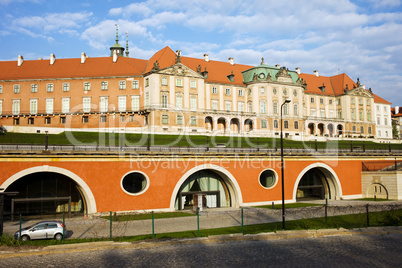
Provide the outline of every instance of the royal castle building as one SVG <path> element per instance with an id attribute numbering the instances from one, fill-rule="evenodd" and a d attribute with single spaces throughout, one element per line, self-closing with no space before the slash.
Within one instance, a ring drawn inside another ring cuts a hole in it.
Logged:
<path id="1" fill-rule="evenodd" d="M 207 53 L 201 59 L 183 56 L 180 50 L 174 51 L 167 46 L 146 60 L 129 57 L 128 48 L 120 47 L 116 34 L 116 42 L 110 49 L 112 54 L 107 57 L 89 57 L 83 52 L 79 58 L 57 59 L 53 53 L 49 59 L 25 60 L 19 55 L 17 61 L 0 61 L 0 124 L 9 131 L 39 133 L 44 131 L 59 133 L 66 130 L 85 131 L 99 131 L 135 133 L 167 133 L 172 134 L 185 133 L 209 135 L 230 135 L 280 137 L 280 116 L 282 111 L 284 136 L 293 139 L 367 138 L 388 139 L 392 138 L 390 103 L 376 95 L 359 82 L 355 82 L 344 73 L 329 77 L 321 76 L 317 70 L 312 74 L 301 73 L 300 67 L 293 70 L 278 65 L 270 66 L 262 60 L 259 66 L 239 65 L 232 57 L 226 62 L 212 60 Z"/>

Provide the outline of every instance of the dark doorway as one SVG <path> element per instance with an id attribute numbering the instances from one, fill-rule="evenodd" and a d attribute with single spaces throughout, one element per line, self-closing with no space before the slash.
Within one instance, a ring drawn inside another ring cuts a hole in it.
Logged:
<path id="1" fill-rule="evenodd" d="M 303 200 L 326 199 L 326 195 L 330 200 L 330 192 L 328 184 L 327 179 L 322 171 L 318 168 L 314 168 L 304 174 L 298 185 L 296 199 L 299 201 Z"/>

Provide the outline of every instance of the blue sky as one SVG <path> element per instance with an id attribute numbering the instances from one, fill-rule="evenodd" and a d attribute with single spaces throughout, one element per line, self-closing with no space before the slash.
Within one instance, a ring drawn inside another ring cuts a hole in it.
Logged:
<path id="1" fill-rule="evenodd" d="M 266 63 L 272 65 L 279 64 L 293 70 L 299 66 L 302 72 L 312 74 L 315 69 L 322 75 L 329 76 L 346 72 L 354 81 L 359 77 L 361 82 L 375 93 L 396 105 L 402 105 L 402 19 L 402 0 L 338 0 L 334 1 L 310 0 L 284 0 L 280 1 L 260 0 L 194 0 L 170 0 L 124 1 L 99 0 L 95 1 L 55 0 L 0 0 L 0 41 L 1 45 L 0 60 L 17 60 L 17 55 L 23 55 L 25 60 L 47 58 L 53 53 L 59 58 L 79 58 L 82 51 L 91 57 L 108 56 L 110 46 L 114 44 L 116 23 L 118 24 L 120 44 L 125 46 L 125 32 L 128 32 L 130 57 L 146 59 L 165 46 L 171 47 L 174 51 L 180 49 L 184 56 L 202 58 L 203 54 L 208 53 L 211 59 L 226 61 L 233 56 L 235 63 L 258 65 L 263 57 Z"/>

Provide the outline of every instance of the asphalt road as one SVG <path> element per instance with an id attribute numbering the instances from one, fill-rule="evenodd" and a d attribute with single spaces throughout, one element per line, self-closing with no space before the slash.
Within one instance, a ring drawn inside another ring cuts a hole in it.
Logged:
<path id="1" fill-rule="evenodd" d="M 340 236 L 333 236 L 316 238 L 270 240 L 250 241 L 250 240 L 209 243 L 200 243 L 164 245 L 141 249 L 135 248 L 113 249 L 84 252 L 79 252 L 59 254 L 51 254 L 35 256 L 22 256 L 4 259 L 0 259 L 0 267 L 107 267 L 117 268 L 122 267 L 402 267 L 402 234 L 389 234 L 387 235 Z"/>

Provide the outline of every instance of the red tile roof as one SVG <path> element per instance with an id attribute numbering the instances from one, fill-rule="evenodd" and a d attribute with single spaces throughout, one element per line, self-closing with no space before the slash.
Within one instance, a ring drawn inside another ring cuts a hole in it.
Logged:
<path id="1" fill-rule="evenodd" d="M 100 57 L 96 58 L 86 58 L 86 62 L 82 64 L 80 58 L 66 59 L 57 59 L 52 66 L 49 60 L 27 60 L 23 62 L 21 66 L 18 66 L 16 61 L 8 61 L 0 63 L 0 80 L 34 79 L 44 79 L 86 77 L 124 76 L 141 75 L 146 65 L 147 61 L 138 59 L 119 57 L 117 62 L 113 62 L 113 57 Z"/>
<path id="2" fill-rule="evenodd" d="M 380 97 L 375 94 L 373 94 L 374 96 L 374 102 L 376 103 L 391 104 L 391 103 Z"/>

